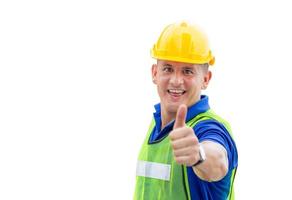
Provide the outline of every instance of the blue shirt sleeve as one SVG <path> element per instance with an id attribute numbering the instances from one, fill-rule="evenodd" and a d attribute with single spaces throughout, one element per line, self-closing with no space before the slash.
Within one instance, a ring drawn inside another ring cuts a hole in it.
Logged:
<path id="1" fill-rule="evenodd" d="M 235 143 L 231 137 L 227 130 L 222 123 L 219 122 L 211 119 L 212 120 L 204 120 L 200 122 L 197 123 L 193 129 L 200 142 L 205 141 L 207 140 L 216 142 L 220 144 L 226 149 L 228 157 L 229 165 L 229 170 L 233 169 L 233 168 L 237 167 L 238 163 L 238 159 L 237 150 Z"/>

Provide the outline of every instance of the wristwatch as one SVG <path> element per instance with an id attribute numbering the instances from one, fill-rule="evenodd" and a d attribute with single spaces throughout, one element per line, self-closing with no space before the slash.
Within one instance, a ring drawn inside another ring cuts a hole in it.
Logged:
<path id="1" fill-rule="evenodd" d="M 202 145 L 200 143 L 199 145 L 199 153 L 200 159 L 192 166 L 194 167 L 200 164 L 207 159 L 206 158 L 205 152 Z"/>

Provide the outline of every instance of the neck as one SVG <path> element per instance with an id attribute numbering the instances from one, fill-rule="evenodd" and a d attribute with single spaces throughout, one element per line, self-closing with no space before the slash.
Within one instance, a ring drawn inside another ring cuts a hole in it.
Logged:
<path id="1" fill-rule="evenodd" d="M 161 130 L 169 123 L 173 120 L 175 119 L 176 115 L 176 113 L 168 113 L 163 110 L 165 109 L 162 109 L 161 112 Z"/>

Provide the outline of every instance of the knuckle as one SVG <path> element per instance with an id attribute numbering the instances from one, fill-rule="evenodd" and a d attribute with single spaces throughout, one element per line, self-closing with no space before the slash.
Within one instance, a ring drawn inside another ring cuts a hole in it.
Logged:
<path id="1" fill-rule="evenodd" d="M 178 156 L 178 152 L 174 150 L 173 153 L 174 157 L 177 157 Z"/>
<path id="2" fill-rule="evenodd" d="M 197 144 L 198 144 L 198 139 L 195 137 L 191 137 L 191 139 L 192 143 Z"/>
<path id="3" fill-rule="evenodd" d="M 169 134 L 169 136 L 170 140 L 174 140 L 174 131 L 171 131 Z"/>
<path id="4" fill-rule="evenodd" d="M 193 132 L 193 128 L 189 127 L 186 127 L 186 128 L 189 132 Z"/>
<path id="5" fill-rule="evenodd" d="M 193 135 L 194 133 L 193 129 L 190 127 L 186 127 L 186 131 L 188 134 L 189 135 Z"/>
<path id="6" fill-rule="evenodd" d="M 174 151 L 177 149 L 178 149 L 178 147 L 177 143 L 172 142 L 171 144 Z"/>

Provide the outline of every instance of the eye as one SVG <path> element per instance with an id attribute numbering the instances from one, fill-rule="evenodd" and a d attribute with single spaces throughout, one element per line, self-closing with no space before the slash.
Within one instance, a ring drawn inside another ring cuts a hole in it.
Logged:
<path id="1" fill-rule="evenodd" d="M 187 68 L 183 70 L 183 73 L 186 75 L 193 75 L 194 74 L 194 70 L 190 69 L 191 68 Z"/>
<path id="2" fill-rule="evenodd" d="M 164 66 L 162 69 L 163 72 L 169 73 L 173 72 L 173 69 L 169 66 Z"/>

